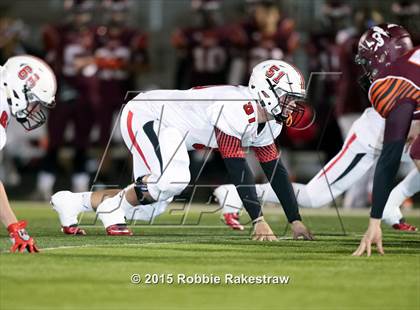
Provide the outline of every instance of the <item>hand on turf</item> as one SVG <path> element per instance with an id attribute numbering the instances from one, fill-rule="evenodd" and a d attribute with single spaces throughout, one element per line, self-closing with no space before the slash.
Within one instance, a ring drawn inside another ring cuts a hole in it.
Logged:
<path id="1" fill-rule="evenodd" d="M 300 221 L 293 221 L 291 224 L 292 233 L 293 235 L 293 239 L 297 240 L 298 239 L 302 236 L 304 240 L 314 240 L 314 237 L 308 228 Z"/>
<path id="2" fill-rule="evenodd" d="M 30 237 L 26 230 L 27 222 L 25 221 L 19 221 L 8 226 L 9 236 L 13 244 L 10 249 L 10 252 L 14 253 L 17 249 L 22 254 L 26 249 L 30 253 L 34 253 L 39 252 L 34 239 Z"/>
<path id="3" fill-rule="evenodd" d="M 355 256 L 362 256 L 366 252 L 368 257 L 371 256 L 371 244 L 377 244 L 377 250 L 382 256 L 384 253 L 382 242 L 382 233 L 380 223 L 382 223 L 380 219 L 371 219 L 370 220 L 368 229 L 362 239 L 358 248 L 352 255 Z"/>
<path id="4" fill-rule="evenodd" d="M 277 237 L 276 237 L 268 224 L 262 219 L 254 225 L 254 229 L 252 235 L 252 240 L 261 241 L 277 241 Z"/>

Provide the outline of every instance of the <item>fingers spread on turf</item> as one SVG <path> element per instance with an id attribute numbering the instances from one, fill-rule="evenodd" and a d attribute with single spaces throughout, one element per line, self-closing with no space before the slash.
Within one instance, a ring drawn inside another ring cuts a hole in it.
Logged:
<path id="1" fill-rule="evenodd" d="M 10 249 L 10 252 L 13 253 L 17 250 L 18 246 L 19 245 L 15 243 Z"/>
<path id="2" fill-rule="evenodd" d="M 371 242 L 370 240 L 366 240 L 365 242 L 366 244 L 367 252 L 367 256 L 370 257 L 371 255 Z"/>
<path id="3" fill-rule="evenodd" d="M 365 243 L 362 241 L 358 248 L 353 254 L 353 256 L 361 256 L 365 251 Z"/>
<path id="4" fill-rule="evenodd" d="M 39 252 L 39 250 L 35 244 L 31 244 L 29 247 L 28 251 L 31 253 L 35 253 Z"/>
<path id="5" fill-rule="evenodd" d="M 268 241 L 269 240 L 270 242 L 277 241 L 278 241 L 277 237 L 274 235 L 269 235 Z"/>
<path id="6" fill-rule="evenodd" d="M 382 255 L 386 254 L 384 252 L 382 241 L 382 240 L 379 240 L 377 244 L 377 249 L 380 254 Z"/>
<path id="7" fill-rule="evenodd" d="M 307 240 L 314 240 L 313 235 L 309 232 L 308 232 L 304 234 L 304 239 Z"/>

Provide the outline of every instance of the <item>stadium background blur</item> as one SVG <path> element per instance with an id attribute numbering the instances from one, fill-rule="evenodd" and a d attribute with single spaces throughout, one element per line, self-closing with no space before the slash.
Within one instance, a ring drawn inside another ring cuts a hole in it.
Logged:
<path id="1" fill-rule="evenodd" d="M 107 147 L 120 107 L 138 91 L 160 88 L 174 88 L 187 89 L 194 86 L 224 84 L 246 84 L 252 65 L 269 58 L 282 59 L 293 62 L 303 73 L 307 81 L 311 72 L 325 72 L 312 76 L 307 96 L 317 112 L 316 124 L 304 131 L 284 130 L 278 144 L 293 179 L 306 182 L 331 158 L 340 150 L 343 140 L 352 123 L 369 104 L 357 83 L 358 69 L 353 63 L 358 38 L 368 27 L 385 21 L 401 24 L 411 32 L 416 46 L 419 42 L 420 6 L 416 1 L 373 0 L 359 1 L 301 0 L 264 1 L 254 0 L 155 0 L 123 1 L 20 0 L 10 1 L 0 0 L 0 64 L 4 63 L 10 56 L 29 53 L 45 59 L 53 68 L 58 79 L 57 108 L 49 114 L 48 125 L 27 134 L 18 124 L 11 124 L 8 130 L 8 143 L 1 155 L 0 178 L 5 181 L 10 198 L 15 200 L 26 199 L 47 200 L 52 192 L 65 189 L 84 191 L 94 186 L 125 186 L 131 179 L 130 158 L 117 129 L 112 135 L 111 144 Z M 214 153 L 196 183 L 217 185 L 228 182 L 219 155 Z M 367 176 L 342 203 L 348 207 L 366 207 L 369 203 L 368 185 L 371 179 Z M 196 176 L 203 163 L 203 150 L 190 154 L 192 174 Z M 211 192 L 210 186 L 197 196 L 205 201 Z M 250 162 L 259 181 L 263 180 L 256 164 Z M 401 167 L 402 176 L 412 167 Z M 183 195 L 188 196 L 191 191 L 187 190 Z"/>

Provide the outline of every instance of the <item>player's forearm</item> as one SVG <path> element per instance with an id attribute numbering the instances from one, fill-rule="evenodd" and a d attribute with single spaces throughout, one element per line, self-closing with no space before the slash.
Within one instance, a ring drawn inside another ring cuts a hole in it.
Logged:
<path id="1" fill-rule="evenodd" d="M 374 177 L 372 203 L 371 217 L 377 219 L 381 219 L 383 214 L 383 210 L 391 192 L 399 166 L 405 142 L 404 140 L 394 142 L 385 144 L 384 143 L 383 149 L 377 164 Z"/>
<path id="2" fill-rule="evenodd" d="M 0 219 L 3 224 L 7 227 L 11 224 L 17 222 L 17 219 L 10 206 L 5 189 L 2 182 L 0 182 Z"/>
<path id="3" fill-rule="evenodd" d="M 399 166 L 402 154 L 412 119 L 413 112 L 416 107 L 411 100 L 401 102 L 396 108 L 391 110 L 386 120 L 385 126 L 383 148 L 376 167 L 375 171 L 372 198 L 372 204 L 371 217 L 377 219 L 382 219 L 383 211 L 392 189 Z"/>
<path id="4" fill-rule="evenodd" d="M 256 219 L 262 215 L 261 207 L 257 196 L 255 187 L 254 178 L 251 171 L 246 162 L 245 158 L 225 158 L 224 161 L 229 174 L 230 178 L 232 182 L 237 188 L 238 193 L 241 199 L 243 204 L 249 215 L 252 220 Z"/>
<path id="5" fill-rule="evenodd" d="M 261 163 L 261 165 L 266 175 L 270 182 L 271 186 L 276 194 L 282 206 L 287 218 L 290 223 L 297 220 L 301 220 L 298 208 L 296 197 L 286 169 L 282 164 L 281 160 L 272 160 L 272 161 Z"/>

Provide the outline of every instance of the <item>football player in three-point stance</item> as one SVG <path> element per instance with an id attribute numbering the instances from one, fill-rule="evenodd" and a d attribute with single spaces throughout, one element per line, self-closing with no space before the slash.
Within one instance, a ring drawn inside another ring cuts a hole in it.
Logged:
<path id="1" fill-rule="evenodd" d="M 56 91 L 56 79 L 50 67 L 40 59 L 27 55 L 9 58 L 2 68 L 0 65 L 0 151 L 5 146 L 7 139 L 6 132 L 11 115 L 27 130 L 32 130 L 39 127 L 45 122 L 46 118 L 43 110 L 53 108 L 55 104 L 54 98 Z M 0 220 L 7 228 L 13 244 L 10 250 L 12 252 L 18 251 L 23 252 L 26 250 L 31 253 L 38 252 L 38 249 L 33 238 L 29 236 L 25 229 L 27 225 L 25 220 L 18 221 L 10 206 L 5 189 L 2 182 L 0 180 Z"/>
<path id="2" fill-rule="evenodd" d="M 122 190 L 112 190 L 95 192 L 73 193 L 65 191 L 56 193 L 51 200 L 53 207 L 58 213 L 63 230 L 68 233 L 79 234 L 85 233 L 77 225 L 77 216 L 80 212 L 95 209 L 109 234 L 117 235 L 132 234 L 125 224 L 125 218 L 139 220 L 149 220 L 163 212 L 174 197 L 182 192 L 190 181 L 189 162 L 187 151 L 202 146 L 219 149 L 232 182 L 238 189 L 239 195 L 254 225 L 253 239 L 258 240 L 277 240 L 270 227 L 265 221 L 257 197 L 253 176 L 246 162 L 244 147 L 251 147 L 260 163 L 283 207 L 295 238 L 302 237 L 309 239 L 313 238 L 308 229 L 302 223 L 295 195 L 286 170 L 282 164 L 273 140 L 280 134 L 283 124 L 290 126 L 299 126 L 305 111 L 303 103 L 305 92 L 303 75 L 286 62 L 270 60 L 261 63 L 254 68 L 248 86 L 222 86 L 198 87 L 184 91 L 176 90 L 158 90 L 141 93 L 124 107 L 120 120 L 121 132 L 126 145 L 132 154 L 135 183 Z"/>
<path id="3" fill-rule="evenodd" d="M 359 42 L 356 62 L 364 68 L 365 73 L 361 81 L 368 90 L 369 100 L 375 109 L 385 120 L 385 126 L 382 150 L 376 165 L 373 188 L 372 207 L 368 228 L 357 249 L 352 255 L 360 256 L 367 252 L 367 256 L 371 256 L 371 245 L 376 243 L 378 252 L 383 254 L 381 220 L 385 205 L 392 189 L 406 141 L 411 144 L 410 155 L 420 171 L 420 125 L 418 121 L 420 117 L 420 49 L 413 46 L 409 33 L 401 26 L 393 24 L 382 24 L 371 28 L 363 34 Z"/>
<path id="4" fill-rule="evenodd" d="M 299 206 L 307 208 L 320 208 L 330 203 L 348 189 L 364 175 L 375 163 L 381 151 L 385 124 L 385 120 L 372 108 L 367 108 L 359 119 L 354 122 L 340 152 L 325 165 L 318 174 L 313 177 L 307 184 L 293 183 L 295 193 Z M 383 220 L 397 230 L 406 231 L 417 231 L 416 227 L 405 222 L 399 207 L 405 199 L 412 196 L 420 190 L 420 174 L 415 168 L 392 191 L 384 209 Z M 234 185 L 229 184 L 218 186 L 214 192 L 215 197 L 223 209 L 223 214 L 238 214 L 242 207 L 242 203 Z M 279 203 L 279 202 L 269 183 L 256 185 L 257 196 L 264 202 Z M 408 148 L 403 154 L 402 161 L 411 161 Z"/>

